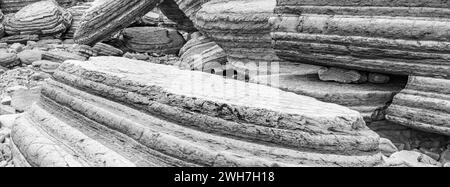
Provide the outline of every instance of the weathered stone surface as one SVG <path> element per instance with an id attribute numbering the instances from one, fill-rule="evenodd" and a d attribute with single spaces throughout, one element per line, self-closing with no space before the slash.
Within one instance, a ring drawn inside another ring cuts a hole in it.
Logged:
<path id="1" fill-rule="evenodd" d="M 67 30 L 70 25 L 72 21 L 72 17 L 70 13 L 66 10 L 58 5 L 54 0 L 45 0 L 27 6 L 22 9 L 21 10 L 5 20 L 5 32 L 10 35 L 29 35 L 52 36 L 60 36 Z"/>
<path id="2" fill-rule="evenodd" d="M 86 58 L 87 59 L 91 57 L 91 56 L 95 56 L 97 55 L 96 50 L 94 50 L 91 46 L 85 45 L 76 45 L 72 50 L 74 53 L 78 55 Z"/>
<path id="3" fill-rule="evenodd" d="M 180 48 L 184 45 L 185 41 L 182 35 L 176 30 L 156 27 L 131 27 L 133 28 L 128 28 L 123 31 L 124 42 L 126 47 L 131 51 L 135 52 L 144 53 L 155 53 L 174 54 L 178 54 Z"/>
<path id="4" fill-rule="evenodd" d="M 272 49 L 270 31 L 271 33 L 271 27 L 268 20 L 272 15 L 276 4 L 276 0 L 257 0 L 253 1 L 239 0 L 229 0 L 225 1 L 211 1 L 202 5 L 202 8 L 196 13 L 196 26 L 210 38 L 226 51 L 230 63 L 241 71 L 250 70 L 252 71 L 262 63 L 280 62 L 281 60 L 276 55 L 274 50 Z"/>
<path id="5" fill-rule="evenodd" d="M 39 66 L 40 70 L 46 73 L 50 73 L 51 74 L 55 72 L 56 70 L 60 65 L 60 63 L 56 62 L 49 61 L 45 60 L 39 61 L 40 65 Z"/>
<path id="6" fill-rule="evenodd" d="M 368 78 L 368 82 L 374 83 L 377 84 L 385 84 L 389 82 L 390 81 L 390 77 L 387 75 L 375 73 L 369 73 Z"/>
<path id="7" fill-rule="evenodd" d="M 427 77 L 411 76 L 407 85 L 406 89 L 395 96 L 393 103 L 387 110 L 387 119 L 393 122 L 410 127 L 430 132 L 432 132 L 450 136 L 450 80 L 446 79 L 431 78 Z"/>
<path id="8" fill-rule="evenodd" d="M 227 63 L 227 57 L 225 51 L 214 42 L 204 36 L 199 36 L 193 38 L 186 43 L 180 51 L 180 62 L 179 66 L 184 69 L 197 70 L 199 71 L 210 72 L 214 69 L 214 72 L 219 73 L 224 70 Z"/>
<path id="9" fill-rule="evenodd" d="M 22 9 L 23 8 L 29 5 L 43 0 L 1 0 L 0 2 L 0 6 L 2 10 L 5 14 L 15 13 Z M 65 5 L 71 2 L 73 0 L 57 0 L 55 1 L 59 3 L 57 4 Z"/>
<path id="10" fill-rule="evenodd" d="M 435 167 L 442 166 L 435 160 L 434 160 L 426 155 L 415 151 L 402 151 L 395 153 L 391 156 L 387 162 L 387 163 L 391 164 L 392 163 L 396 163 L 400 166 L 409 167 Z"/>
<path id="11" fill-rule="evenodd" d="M 346 1 L 324 0 L 316 1 L 308 0 L 304 1 L 278 0 L 276 12 L 278 15 L 270 19 L 274 29 L 272 35 L 274 46 L 279 57 L 292 61 L 330 66 L 335 66 L 383 73 L 437 77 L 450 77 L 450 67 L 448 63 L 450 38 L 448 34 L 450 30 L 448 4 L 444 1 Z"/>
<path id="12" fill-rule="evenodd" d="M 382 157 L 378 150 L 379 146 L 379 137 L 365 126 L 361 116 L 357 112 L 338 105 L 321 102 L 309 97 L 301 96 L 265 86 L 233 80 L 199 72 L 180 70 L 174 67 L 112 57 L 93 57 L 89 62 L 67 61 L 54 73 L 54 78 L 43 88 L 41 101 L 17 121 L 11 135 L 14 145 L 32 166 L 41 166 L 47 163 L 63 163 L 70 166 L 98 166 L 105 157 L 94 157 L 103 155 L 98 152 L 116 153 L 122 157 L 116 157 L 117 165 L 130 166 L 314 166 L 374 166 L 382 163 Z M 99 149 L 78 145 L 81 138 L 103 146 Z M 48 134 L 59 141 L 44 138 L 44 134 Z M 54 157 L 48 155 L 60 155 Z"/>
<path id="13" fill-rule="evenodd" d="M 0 52 L 0 66 L 7 67 L 7 68 L 10 67 L 16 66 L 20 64 L 20 61 L 18 57 L 15 53 L 12 53 Z"/>
<path id="14" fill-rule="evenodd" d="M 77 44 L 93 45 L 112 35 L 116 32 L 132 24 L 136 18 L 141 17 L 156 7 L 162 0 L 142 0 L 138 1 L 132 0 L 112 0 L 110 1 L 95 1 L 92 7 L 87 11 L 85 13 L 79 24 L 79 29 L 75 33 L 74 39 Z"/>
<path id="15" fill-rule="evenodd" d="M 332 68 L 322 68 L 318 73 L 320 80 L 325 81 L 332 81 L 336 82 L 349 84 L 350 83 L 359 83 L 364 82 L 368 79 L 366 75 L 360 73 L 360 72 L 353 70 L 348 70 L 339 68 L 335 68 L 331 67 Z"/>
<path id="16" fill-rule="evenodd" d="M 19 112 L 23 112 L 29 109 L 33 103 L 34 103 L 39 99 L 40 93 L 40 89 L 22 89 L 15 91 L 12 95 L 12 99 L 11 106 L 16 109 L 15 110 Z"/>
<path id="17" fill-rule="evenodd" d="M 75 33 L 78 28 L 83 15 L 89 8 L 91 8 L 94 0 L 90 0 L 87 2 L 85 2 L 79 5 L 73 6 L 67 9 L 70 13 L 72 16 L 72 22 L 66 33 L 64 33 L 63 38 L 70 39 L 72 39 L 73 38 Z"/>
<path id="18" fill-rule="evenodd" d="M 29 65 L 36 61 L 38 61 L 42 59 L 42 54 L 45 52 L 38 50 L 25 50 L 17 54 L 18 57 L 22 63 L 22 64 L 26 64 Z"/>
<path id="19" fill-rule="evenodd" d="M 193 32 L 197 30 L 194 25 L 192 20 L 196 20 L 196 13 L 201 9 L 202 5 L 211 0 L 200 0 L 202 1 L 196 0 L 165 0 L 158 6 L 162 13 L 166 16 L 171 20 L 177 23 L 177 28 L 189 32 Z"/>
<path id="20" fill-rule="evenodd" d="M 93 48 L 94 51 L 100 56 L 121 56 L 125 53 L 122 50 L 107 44 L 103 43 L 97 43 Z"/>
<path id="21" fill-rule="evenodd" d="M 401 91 L 406 83 L 406 80 L 401 80 L 399 79 L 388 84 L 372 84 L 368 83 L 362 84 L 343 84 L 335 82 L 325 82 L 320 80 L 318 73 L 321 68 L 316 66 L 312 66 L 304 64 L 286 64 L 284 65 L 268 67 L 270 69 L 286 73 L 282 74 L 277 74 L 273 75 L 269 73 L 261 74 L 255 74 L 258 72 L 251 72 L 249 76 L 251 82 L 267 85 L 298 94 L 313 97 L 321 101 L 334 103 L 348 107 L 361 113 L 366 121 L 368 122 L 384 120 L 385 110 L 388 104 L 391 103 L 393 96 Z M 276 70 L 280 68 L 286 68 L 284 69 Z M 268 68 L 262 67 L 263 70 Z M 262 71 L 257 71 L 261 73 Z"/>
<path id="22" fill-rule="evenodd" d="M 20 43 L 25 44 L 29 41 L 37 41 L 39 40 L 39 36 L 37 35 L 17 35 L 13 36 L 10 36 L 1 38 L 0 41 L 2 43 L 9 43 L 7 44 Z"/>
<path id="23" fill-rule="evenodd" d="M 42 54 L 42 59 L 45 60 L 62 63 L 63 62 L 67 60 L 86 60 L 86 57 L 81 56 L 74 53 L 63 51 L 49 51 Z"/>

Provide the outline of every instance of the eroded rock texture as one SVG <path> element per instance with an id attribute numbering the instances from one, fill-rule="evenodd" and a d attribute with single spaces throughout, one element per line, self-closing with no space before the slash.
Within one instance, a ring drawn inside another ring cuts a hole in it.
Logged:
<path id="1" fill-rule="evenodd" d="M 69 27 L 72 21 L 72 17 L 70 13 L 66 10 L 59 6 L 55 1 L 51 0 L 42 1 L 28 5 L 12 16 L 6 18 L 5 23 L 5 32 L 10 35 L 29 35 L 52 36 L 61 36 Z"/>
<path id="2" fill-rule="evenodd" d="M 94 0 L 89 0 L 89 1 L 76 6 L 71 7 L 67 9 L 71 14 L 73 18 L 73 20 L 70 27 L 63 37 L 65 38 L 69 38 L 69 39 L 73 38 L 75 33 L 78 28 L 83 15 L 84 15 L 84 12 L 91 8 Z"/>
<path id="3" fill-rule="evenodd" d="M 348 107 L 361 113 L 367 123 L 368 122 L 383 120 L 385 115 L 385 110 L 391 102 L 394 95 L 401 91 L 406 83 L 406 80 L 398 79 L 387 84 L 373 84 L 369 83 L 359 84 L 343 84 L 335 82 L 325 82 L 320 80 L 318 72 L 322 69 L 320 67 L 304 64 L 292 64 L 288 70 L 281 70 L 288 73 L 275 75 L 266 74 L 260 75 L 250 75 L 250 81 L 256 83 L 267 85 L 298 94 L 313 97 L 319 100 L 326 102 L 334 103 Z"/>
<path id="4" fill-rule="evenodd" d="M 184 46 L 185 41 L 183 37 L 177 30 L 155 27 L 132 27 L 124 30 L 123 35 L 125 47 L 127 47 L 130 51 L 144 53 L 151 53 L 178 54 L 179 50 Z"/>
<path id="5" fill-rule="evenodd" d="M 387 119 L 393 122 L 410 127 L 430 132 L 432 132 L 450 136 L 450 96 L 449 98 L 450 90 L 450 80 L 446 79 L 431 78 L 427 77 L 411 76 L 406 89 L 399 94 L 395 96 L 393 104 L 388 108 L 387 115 Z"/>
<path id="6" fill-rule="evenodd" d="M 207 37 L 197 32 L 192 35 L 192 39 L 187 42 L 180 50 L 179 57 L 180 55 L 180 62 L 179 66 L 184 69 L 196 70 L 201 71 L 208 72 L 221 73 L 226 69 L 225 67 L 227 64 L 227 56 L 224 50 L 220 47 L 214 42 Z"/>
<path id="7" fill-rule="evenodd" d="M 382 157 L 378 150 L 379 144 L 379 137 L 365 126 L 361 115 L 357 112 L 335 104 L 324 103 L 310 97 L 302 96 L 261 85 L 237 81 L 199 72 L 180 70 L 172 66 L 161 65 L 115 57 L 93 57 L 90 62 L 68 61 L 63 63 L 43 89 L 40 102 L 35 105 L 22 117 L 17 120 L 11 135 L 15 154 L 27 165 L 36 166 L 374 166 L 382 163 Z"/>
<path id="8" fill-rule="evenodd" d="M 276 12 L 279 14 L 271 19 L 274 30 L 272 34 L 277 55 L 288 60 L 331 66 L 337 66 L 354 69 L 405 75 L 416 75 L 432 77 L 450 77 L 449 54 L 449 34 L 450 26 L 448 18 L 449 14 L 447 1 L 432 0 L 428 1 L 390 1 L 380 0 L 370 1 L 348 0 L 303 0 L 299 1 L 287 0 L 278 0 Z"/>
<path id="9" fill-rule="evenodd" d="M 24 7 L 37 2 L 41 1 L 43 0 L 1 0 L 0 3 L 0 7 L 5 14 L 15 13 L 17 12 Z M 71 3 L 73 1 L 71 0 L 56 0 L 57 3 L 61 5 L 66 5 Z"/>
<path id="10" fill-rule="evenodd" d="M 79 24 L 79 29 L 75 33 L 74 40 L 80 44 L 93 45 L 112 35 L 116 32 L 132 24 L 136 18 L 142 17 L 156 7 L 162 0 L 142 0 L 138 1 L 134 0 L 114 0 L 106 1 L 104 0 L 94 1 L 93 7 L 86 11 L 85 14 Z"/>
<path id="11" fill-rule="evenodd" d="M 228 0 L 226 1 L 213 1 L 203 4 L 203 6 L 198 12 L 196 18 L 196 22 L 197 27 L 226 51 L 230 63 L 237 68 L 243 71 L 248 70 L 254 71 L 261 63 L 265 64 L 273 62 L 278 62 L 281 60 L 276 56 L 271 44 L 271 27 L 268 21 L 272 15 L 276 4 L 276 0 L 256 0 L 252 1 L 242 0 Z"/>
<path id="12" fill-rule="evenodd" d="M 158 7 L 162 12 L 166 16 L 173 21 L 177 23 L 180 29 L 190 32 L 196 31 L 197 29 L 195 27 L 194 23 L 196 19 L 196 13 L 201 9 L 202 5 L 211 0 L 164 0 Z"/>

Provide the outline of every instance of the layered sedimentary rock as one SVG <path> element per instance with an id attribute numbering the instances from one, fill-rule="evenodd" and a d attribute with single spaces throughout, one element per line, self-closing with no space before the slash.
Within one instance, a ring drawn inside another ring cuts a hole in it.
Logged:
<path id="1" fill-rule="evenodd" d="M 84 3 L 76 6 L 71 7 L 67 9 L 71 14 L 73 18 L 72 21 L 71 25 L 67 32 L 65 33 L 63 37 L 65 38 L 69 38 L 69 39 L 73 38 L 76 31 L 77 30 L 83 15 L 84 15 L 85 10 L 86 11 L 93 6 L 92 5 L 93 0 L 91 0 L 89 1 Z"/>
<path id="2" fill-rule="evenodd" d="M 202 7 L 196 14 L 196 22 L 197 27 L 226 51 L 230 63 L 237 68 L 244 71 L 248 69 L 253 70 L 262 63 L 280 62 L 280 60 L 276 55 L 271 45 L 271 27 L 268 21 L 272 15 L 276 4 L 276 0 L 257 0 L 253 1 L 239 0 L 230 0 L 226 1 L 211 1 L 202 5 Z"/>
<path id="3" fill-rule="evenodd" d="M 291 72 L 284 74 L 272 75 L 268 74 L 262 75 L 250 75 L 250 81 L 256 83 L 267 85 L 298 94 L 313 97 L 319 100 L 326 102 L 334 103 L 348 107 L 361 113 L 367 123 L 368 122 L 377 121 L 385 119 L 385 111 L 387 107 L 392 101 L 393 96 L 401 91 L 406 83 L 406 81 L 396 77 L 396 79 L 387 84 L 374 84 L 370 83 L 358 84 L 343 84 L 335 82 L 325 82 L 320 80 L 318 73 L 320 71 L 320 67 L 303 64 L 297 64 L 295 65 L 291 65 Z M 286 72 L 288 70 L 282 70 Z"/>
<path id="4" fill-rule="evenodd" d="M 179 66 L 185 69 L 197 70 L 207 72 L 213 71 L 218 73 L 225 69 L 227 62 L 227 57 L 225 51 L 214 42 L 205 36 L 198 33 L 195 33 L 193 38 L 186 43 L 181 49 L 179 54 L 180 58 L 180 62 Z"/>
<path id="5" fill-rule="evenodd" d="M 124 52 L 120 49 L 116 48 L 113 46 L 107 44 L 101 43 L 97 43 L 93 48 L 93 50 L 98 54 L 96 55 L 103 56 L 120 56 L 124 54 Z"/>
<path id="6" fill-rule="evenodd" d="M 179 29 L 184 30 L 188 32 L 192 32 L 197 30 L 194 25 L 194 22 L 191 20 L 195 20 L 196 18 L 195 16 L 197 12 L 201 8 L 203 4 L 209 1 L 210 0 L 165 0 L 158 6 L 162 13 L 177 24 Z"/>
<path id="7" fill-rule="evenodd" d="M 27 6 L 22 9 L 21 10 L 5 20 L 5 32 L 10 35 L 29 35 L 52 36 L 61 36 L 69 27 L 72 21 L 72 17 L 70 13 L 66 10 L 58 5 L 55 1 L 51 0 L 47 0 L 45 1 L 41 1 Z"/>
<path id="8" fill-rule="evenodd" d="M 382 163 L 382 157 L 378 150 L 380 137 L 366 127 L 359 113 L 338 105 L 321 102 L 309 97 L 297 95 L 266 86 L 228 79 L 200 72 L 180 70 L 174 67 L 112 57 L 95 57 L 86 62 L 66 61 L 54 74 L 54 80 L 50 80 L 43 89 L 40 102 L 35 105 L 22 117 L 17 120 L 11 134 L 15 156 L 31 166 L 374 166 Z"/>
<path id="9" fill-rule="evenodd" d="M 15 13 L 22 9 L 23 8 L 29 5 L 43 0 L 1 0 L 0 3 L 0 7 L 5 14 Z M 73 1 L 71 0 L 55 0 L 61 5 L 66 5 L 71 3 Z"/>
<path id="10" fill-rule="evenodd" d="M 406 89 L 399 94 L 395 96 L 393 103 L 388 109 L 386 118 L 391 121 L 402 125 L 426 131 L 450 136 L 450 80 L 446 79 L 433 78 L 416 76 L 411 76 Z"/>
<path id="11" fill-rule="evenodd" d="M 20 64 L 20 61 L 18 56 L 14 53 L 12 53 L 0 52 L 0 66 L 5 67 L 12 67 Z"/>
<path id="12" fill-rule="evenodd" d="M 93 45 L 112 35 L 116 32 L 132 24 L 135 19 L 143 16 L 157 6 L 162 0 L 142 0 L 138 1 L 132 0 L 115 0 L 107 1 L 101 0 L 93 2 L 93 7 L 86 11 L 82 19 L 79 24 L 79 29 L 75 33 L 74 40 L 80 44 Z M 112 23 L 111 20 L 115 20 Z"/>
<path id="13" fill-rule="evenodd" d="M 67 60 L 86 60 L 87 58 L 74 53 L 63 51 L 49 51 L 42 54 L 42 59 L 54 62 L 58 62 L 61 63 Z"/>
<path id="14" fill-rule="evenodd" d="M 176 54 L 179 52 L 180 48 L 182 48 L 185 42 L 183 37 L 177 30 L 155 27 L 132 27 L 124 30 L 123 35 L 125 47 L 127 47 L 130 51 L 144 53 L 155 53 Z"/>
<path id="15" fill-rule="evenodd" d="M 331 66 L 338 66 L 353 69 L 405 75 L 415 75 L 431 77 L 450 77 L 449 54 L 450 28 L 448 2 L 435 0 L 427 1 L 386 1 L 382 0 L 368 1 L 321 0 L 317 1 L 309 0 L 296 1 L 288 0 L 278 0 L 276 12 L 279 16 L 274 16 L 271 20 L 274 30 L 272 34 L 277 55 L 282 58 L 293 61 Z"/>
<path id="16" fill-rule="evenodd" d="M 20 43 L 25 44 L 29 41 L 37 41 L 39 40 L 39 36 L 37 35 L 18 35 L 14 36 L 10 36 L 1 38 L 0 41 L 2 43 L 9 43 L 7 44 Z"/>

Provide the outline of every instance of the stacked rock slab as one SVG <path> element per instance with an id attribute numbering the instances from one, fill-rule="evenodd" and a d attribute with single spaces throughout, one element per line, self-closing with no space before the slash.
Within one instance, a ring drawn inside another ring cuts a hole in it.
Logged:
<path id="1" fill-rule="evenodd" d="M 155 53 L 176 54 L 179 52 L 180 48 L 182 48 L 185 42 L 183 37 L 177 30 L 165 28 L 155 27 L 132 27 L 124 30 L 123 32 L 124 44 L 130 51 L 144 53 Z"/>
<path id="2" fill-rule="evenodd" d="M 208 72 L 212 72 L 212 70 L 218 73 L 222 71 L 220 70 L 225 70 L 224 66 L 226 66 L 227 62 L 227 57 L 225 51 L 214 42 L 205 36 L 201 35 L 201 34 L 197 32 L 192 35 L 192 39 L 187 42 L 181 49 L 179 54 L 180 58 L 180 64 L 179 64 L 181 68 L 201 71 Z"/>
<path id="3" fill-rule="evenodd" d="M 226 51 L 230 63 L 237 68 L 242 71 L 248 70 L 253 71 L 261 64 L 269 64 L 272 62 L 280 62 L 280 59 L 275 55 L 275 51 L 272 49 L 270 31 L 271 33 L 271 27 L 268 20 L 272 15 L 276 4 L 276 0 L 256 0 L 252 1 L 240 0 L 229 0 L 225 1 L 213 1 L 203 4 L 202 8 L 198 11 L 196 18 L 196 22 L 197 27 Z"/>
<path id="4" fill-rule="evenodd" d="M 394 123 L 449 135 L 446 129 L 450 122 L 444 118 L 450 114 L 446 107 L 446 83 L 450 77 L 449 49 L 450 35 L 448 7 L 448 3 L 444 1 L 428 1 L 424 0 L 412 1 L 358 1 L 324 0 L 316 1 L 308 0 L 300 1 L 278 0 L 276 12 L 279 14 L 271 19 L 274 30 L 272 34 L 274 46 L 278 56 L 284 59 L 321 65 L 334 66 L 368 71 L 411 76 L 407 89 L 396 97 L 392 106 L 387 111 L 387 118 Z"/>
<path id="5" fill-rule="evenodd" d="M 51 0 L 42 1 L 28 5 L 12 16 L 7 18 L 5 21 L 5 32 L 10 35 L 29 35 L 52 36 L 61 36 L 69 27 L 72 21 L 72 17 L 70 13 L 66 10 L 59 6 L 55 1 Z"/>
<path id="6" fill-rule="evenodd" d="M 62 64 L 54 75 L 54 80 L 49 80 L 43 89 L 40 102 L 35 105 L 22 117 L 17 120 L 11 135 L 15 154 L 31 166 L 375 166 L 382 163 L 382 157 L 378 150 L 379 136 L 368 129 L 359 113 L 339 105 L 324 103 L 310 97 L 302 96 L 261 85 L 243 82 L 201 72 L 180 70 L 172 66 L 161 65 L 115 57 L 93 57 L 90 62 L 68 61 Z"/>
<path id="7" fill-rule="evenodd" d="M 110 1 L 100 0 L 94 2 L 92 7 L 87 11 L 85 13 L 79 25 L 79 29 L 75 33 L 74 39 L 78 44 L 93 45 L 112 35 L 116 32 L 132 24 L 136 18 L 142 17 L 156 7 L 162 0 L 142 0 L 138 1 L 134 0 L 112 0 Z M 110 20 L 114 20 L 114 22 L 110 22 Z"/>
<path id="8" fill-rule="evenodd" d="M 416 76 L 411 76 L 406 89 L 399 94 L 395 96 L 393 103 L 388 109 L 387 119 L 393 122 L 417 129 L 429 132 L 437 133 L 450 136 L 450 80 L 446 79 L 433 78 Z"/>
<path id="9" fill-rule="evenodd" d="M 404 75 L 437 76 L 450 78 L 449 54 L 450 27 L 448 3 L 444 1 L 433 0 L 403 1 L 391 1 L 377 0 L 373 1 L 341 0 L 321 0 L 317 1 L 309 0 L 294 1 L 290 0 L 278 0 L 276 12 L 279 14 L 271 19 L 274 30 L 272 34 L 276 51 L 279 57 L 289 60 L 331 66 L 339 66 L 345 68 Z"/>

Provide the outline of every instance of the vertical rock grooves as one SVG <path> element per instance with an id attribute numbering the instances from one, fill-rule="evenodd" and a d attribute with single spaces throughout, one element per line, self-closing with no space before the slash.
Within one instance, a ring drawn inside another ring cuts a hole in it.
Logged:
<path id="1" fill-rule="evenodd" d="M 105 133 L 105 138 L 111 137 L 108 133 L 120 132 L 142 145 L 178 160 L 183 160 L 185 164 L 192 163 L 204 166 L 373 166 L 381 163 L 381 156 L 378 152 L 379 137 L 365 126 L 361 116 L 356 112 L 340 106 L 321 102 L 311 98 L 285 92 L 265 86 L 241 82 L 199 72 L 183 71 L 170 66 L 151 64 L 145 62 L 109 57 L 96 57 L 87 62 L 71 61 L 65 62 L 55 74 L 55 81 L 49 81 L 43 90 L 43 98 L 37 106 L 69 126 L 78 130 L 136 165 L 130 156 L 116 147 L 105 143 L 93 133 L 87 133 L 93 128 L 78 124 L 87 124 L 82 120 L 92 120 L 110 129 L 97 131 Z M 61 117 L 64 112 L 74 113 L 85 117 Z M 254 92 L 241 95 L 243 98 L 236 98 L 233 93 L 241 94 L 244 89 Z M 28 112 L 27 115 L 39 119 L 42 113 Z M 201 85 L 215 85 L 220 90 L 209 90 Z M 14 141 L 27 158 L 26 150 L 21 148 L 21 142 Z M 280 93 L 280 100 L 273 99 Z M 226 90 L 225 86 L 233 86 Z M 45 121 L 38 124 L 44 126 Z M 61 111 L 58 107 L 66 108 Z M 171 161 L 178 164 L 184 163 Z"/>
<path id="2" fill-rule="evenodd" d="M 399 94 L 395 96 L 393 104 L 387 109 L 387 119 L 394 122 L 410 127 L 426 131 L 450 136 L 450 123 L 449 125 L 450 117 L 450 80 L 446 79 L 432 78 L 427 77 L 411 76 L 406 89 Z"/>
<path id="3" fill-rule="evenodd" d="M 289 60 L 331 66 L 338 66 L 347 68 L 404 75 L 414 75 L 436 77 L 450 77 L 450 71 L 448 50 L 450 35 L 448 35 L 450 29 L 448 17 L 450 12 L 446 1 L 433 0 L 429 1 L 387 1 L 383 0 L 367 1 L 322 0 L 316 1 L 309 0 L 303 1 L 278 0 L 276 12 L 279 14 L 271 19 L 274 30 L 272 34 L 275 49 L 279 57 Z"/>
<path id="4" fill-rule="evenodd" d="M 132 0 L 117 0 L 107 1 L 101 0 L 99 1 L 95 1 L 93 7 L 86 12 L 81 21 L 78 29 L 75 33 L 74 40 L 80 44 L 93 45 L 96 43 L 101 41 L 116 32 L 132 24 L 137 17 L 141 17 L 156 7 L 162 0 L 142 0 L 138 1 Z"/>

